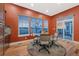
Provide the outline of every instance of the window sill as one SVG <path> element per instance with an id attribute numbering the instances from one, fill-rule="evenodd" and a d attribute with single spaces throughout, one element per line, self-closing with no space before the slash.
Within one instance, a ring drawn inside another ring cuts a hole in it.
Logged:
<path id="1" fill-rule="evenodd" d="M 18 35 L 18 37 L 22 37 L 29 36 L 31 34 L 27 34 L 23 35 Z"/>

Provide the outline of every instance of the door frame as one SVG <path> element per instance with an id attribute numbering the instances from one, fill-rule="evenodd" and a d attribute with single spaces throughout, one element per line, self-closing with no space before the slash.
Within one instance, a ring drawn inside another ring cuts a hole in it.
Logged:
<path id="1" fill-rule="evenodd" d="M 66 18 L 70 16 L 66 16 L 64 17 L 60 17 L 56 19 L 56 33 L 57 31 L 57 25 L 58 21 L 62 22 L 66 21 L 70 21 L 65 19 L 68 19 Z M 72 16 L 72 40 L 68 40 L 70 41 L 74 41 L 74 15 L 69 15 Z M 64 40 L 66 40 L 65 38 Z"/>

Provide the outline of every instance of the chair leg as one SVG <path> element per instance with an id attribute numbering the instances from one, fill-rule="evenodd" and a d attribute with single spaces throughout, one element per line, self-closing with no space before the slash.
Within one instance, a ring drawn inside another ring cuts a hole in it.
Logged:
<path id="1" fill-rule="evenodd" d="M 44 49 L 45 50 L 49 53 L 47 54 L 50 54 L 49 50 L 45 47 L 43 47 L 39 49 L 39 52 Z"/>
<path id="2" fill-rule="evenodd" d="M 51 53 L 49 51 L 46 47 L 45 49 L 48 53 L 49 54 Z"/>
<path id="3" fill-rule="evenodd" d="M 43 47 L 39 49 L 39 52 L 44 49 Z"/>

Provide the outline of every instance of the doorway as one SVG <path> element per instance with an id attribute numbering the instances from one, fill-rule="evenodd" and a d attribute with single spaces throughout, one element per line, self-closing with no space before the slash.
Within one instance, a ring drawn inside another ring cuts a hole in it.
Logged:
<path id="1" fill-rule="evenodd" d="M 74 25 L 73 27 L 74 22 L 73 19 L 74 21 L 73 16 L 67 16 L 69 17 L 65 17 L 63 18 L 57 19 L 57 22 L 56 29 L 59 35 L 59 39 L 60 38 L 67 40 L 73 40 L 73 39 L 74 35 L 73 37 L 74 31 L 73 33 L 74 29 Z"/>

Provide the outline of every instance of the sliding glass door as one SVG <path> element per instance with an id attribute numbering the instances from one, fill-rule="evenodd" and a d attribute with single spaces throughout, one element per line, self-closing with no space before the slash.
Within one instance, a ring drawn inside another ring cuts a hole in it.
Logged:
<path id="1" fill-rule="evenodd" d="M 57 31 L 59 35 L 60 38 L 68 40 L 72 40 L 73 36 L 73 16 L 70 16 L 57 20 Z"/>
<path id="2" fill-rule="evenodd" d="M 62 20 L 58 20 L 57 23 L 57 31 L 59 35 L 60 38 L 63 38 L 64 32 L 63 33 L 64 27 L 63 29 L 64 25 L 64 24 Z"/>
<path id="3" fill-rule="evenodd" d="M 71 40 L 72 38 L 72 21 L 66 21 L 65 23 L 64 34 L 64 39 L 68 39 Z"/>

